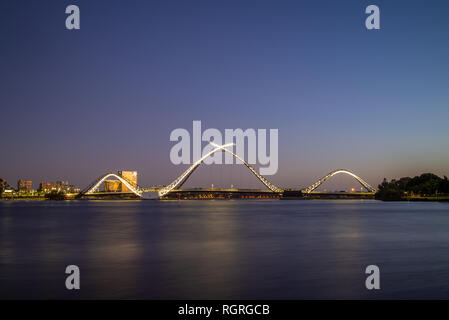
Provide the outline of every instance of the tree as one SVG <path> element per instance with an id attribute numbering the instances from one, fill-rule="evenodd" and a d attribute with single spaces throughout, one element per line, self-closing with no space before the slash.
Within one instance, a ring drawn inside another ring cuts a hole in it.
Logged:
<path id="1" fill-rule="evenodd" d="M 408 177 L 404 177 L 398 180 L 392 179 L 389 183 L 385 178 L 379 186 L 379 189 L 375 196 L 376 199 L 387 200 L 401 200 L 405 194 L 410 194 L 410 193 L 423 196 L 431 196 L 437 194 L 449 194 L 449 182 L 446 176 L 443 179 L 432 173 L 425 173 L 412 178 Z"/>
<path id="2" fill-rule="evenodd" d="M 5 179 L 0 178 L 0 194 L 1 196 L 6 188 L 6 186 L 7 184 Z"/>
<path id="3" fill-rule="evenodd" d="M 64 192 L 60 191 L 53 190 L 45 195 L 45 198 L 49 200 L 65 200 L 66 198 Z"/>
<path id="4" fill-rule="evenodd" d="M 445 177 L 439 182 L 438 191 L 439 193 L 448 194 L 449 194 L 449 183 L 448 178 L 447 176 L 443 176 Z"/>
<path id="5" fill-rule="evenodd" d="M 403 193 L 399 187 L 397 181 L 393 179 L 391 182 L 388 182 L 386 178 L 384 178 L 383 182 L 378 186 L 378 190 L 375 195 L 375 199 L 377 199 L 387 201 L 396 201 L 401 200 L 402 195 Z"/>

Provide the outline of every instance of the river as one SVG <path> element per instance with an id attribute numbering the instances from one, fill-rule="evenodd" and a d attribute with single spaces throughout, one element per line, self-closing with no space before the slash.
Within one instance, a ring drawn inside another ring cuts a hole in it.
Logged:
<path id="1" fill-rule="evenodd" d="M 427 202 L 384 202 L 371 200 L 193 200 L 182 201 L 0 201 L 0 297 L 4 299 L 20 298 L 35 299 L 325 299 L 392 299 L 449 298 L 449 203 Z M 65 285 L 65 269 L 67 265 L 77 265 L 80 270 L 80 290 L 66 290 Z M 380 269 L 380 290 L 367 290 L 365 286 L 365 267 L 376 264 Z"/>

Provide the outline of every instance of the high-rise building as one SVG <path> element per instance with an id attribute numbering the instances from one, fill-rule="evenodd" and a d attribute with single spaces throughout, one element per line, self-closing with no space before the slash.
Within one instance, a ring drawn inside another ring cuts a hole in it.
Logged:
<path id="1" fill-rule="evenodd" d="M 57 190 L 57 186 L 56 183 L 52 182 L 41 182 L 39 186 L 39 191 L 44 192 L 49 192 L 53 190 Z"/>
<path id="2" fill-rule="evenodd" d="M 119 170 L 118 175 L 125 180 L 131 185 L 134 187 L 137 187 L 137 171 L 120 171 Z M 122 182 L 121 187 L 121 192 L 131 192 Z"/>
<path id="3" fill-rule="evenodd" d="M 56 188 L 60 191 L 68 191 L 69 187 L 69 185 L 68 181 L 57 181 L 56 184 Z"/>
<path id="4" fill-rule="evenodd" d="M 56 183 L 54 182 L 41 182 L 38 190 L 41 192 L 45 192 L 45 193 L 53 191 L 59 191 L 67 193 L 71 193 L 76 192 L 76 187 L 72 185 L 71 184 L 70 186 L 68 181 L 57 181 Z"/>
<path id="5" fill-rule="evenodd" d="M 28 180 L 20 179 L 17 184 L 18 186 L 18 191 L 21 192 L 30 192 L 32 189 L 32 180 Z"/>
<path id="6" fill-rule="evenodd" d="M 107 192 L 120 192 L 121 190 L 121 182 L 118 180 L 105 180 L 104 183 L 104 191 Z"/>

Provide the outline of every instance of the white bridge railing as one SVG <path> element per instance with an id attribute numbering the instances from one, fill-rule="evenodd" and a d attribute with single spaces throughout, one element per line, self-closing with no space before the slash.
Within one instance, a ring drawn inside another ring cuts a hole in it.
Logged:
<path id="1" fill-rule="evenodd" d="M 220 146 L 214 143 L 210 142 L 215 148 L 206 154 L 187 169 L 181 175 L 168 185 L 159 189 L 158 192 L 159 197 L 163 197 L 172 191 L 182 186 L 190 176 L 202 162 L 213 154 L 219 151 L 227 152 L 240 161 L 270 190 L 276 193 L 282 193 L 284 190 L 273 184 L 258 173 L 255 169 L 239 156 L 233 152 L 226 148 L 235 144 L 231 143 Z M 117 179 L 129 189 L 133 193 L 140 197 L 145 191 L 145 189 L 135 186 L 115 173 L 109 173 L 99 177 L 80 193 L 88 195 L 96 192 L 102 183 L 108 178 L 112 177 Z M 310 186 L 301 190 L 302 193 L 310 193 L 317 188 L 323 183 L 335 175 L 341 173 L 347 174 L 353 177 L 366 189 L 370 192 L 375 192 L 376 190 L 361 178 L 348 170 L 343 169 L 339 169 L 331 172 Z"/>

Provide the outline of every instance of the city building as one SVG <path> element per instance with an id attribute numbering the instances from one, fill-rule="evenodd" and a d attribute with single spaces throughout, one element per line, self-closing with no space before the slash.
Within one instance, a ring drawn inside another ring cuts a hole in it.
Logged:
<path id="1" fill-rule="evenodd" d="M 32 190 L 32 180 L 28 180 L 20 179 L 19 181 L 18 179 L 17 186 L 18 186 L 17 188 L 19 192 L 31 192 Z"/>
<path id="2" fill-rule="evenodd" d="M 57 186 L 56 183 L 52 182 L 41 182 L 39 186 L 39 191 L 42 192 L 49 192 L 53 190 L 57 190 Z"/>
<path id="3" fill-rule="evenodd" d="M 38 190 L 41 192 L 47 193 L 53 191 L 61 191 L 65 193 L 76 193 L 80 191 L 77 187 L 73 185 L 69 185 L 69 181 L 59 181 L 55 182 L 41 182 Z"/>
<path id="4" fill-rule="evenodd" d="M 68 181 L 57 181 L 56 184 L 56 189 L 59 191 L 66 191 L 66 193 L 69 189 L 69 185 Z"/>
<path id="5" fill-rule="evenodd" d="M 81 191 L 80 188 L 79 188 L 74 185 L 69 185 L 68 192 L 71 193 L 79 193 Z"/>
<path id="6" fill-rule="evenodd" d="M 120 192 L 121 190 L 121 182 L 118 180 L 105 180 L 104 183 L 104 191 L 107 192 Z"/>
<path id="7" fill-rule="evenodd" d="M 134 187 L 137 187 L 137 171 L 120 171 L 119 170 L 118 175 L 125 180 L 131 185 Z M 130 190 L 125 185 L 121 184 L 121 192 L 133 192 Z"/>

